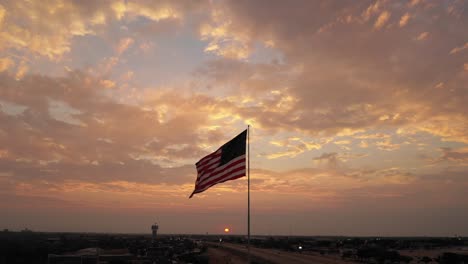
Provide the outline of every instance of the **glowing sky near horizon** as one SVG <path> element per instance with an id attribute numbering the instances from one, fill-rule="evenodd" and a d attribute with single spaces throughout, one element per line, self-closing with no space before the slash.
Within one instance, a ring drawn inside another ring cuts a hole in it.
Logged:
<path id="1" fill-rule="evenodd" d="M 38 1 L 3 1 L 0 6 L 0 227 L 16 230 L 27 228 L 44 231 L 150 232 L 151 223 L 158 222 L 161 233 L 222 233 L 227 225 L 233 234 L 246 234 L 246 178 L 218 185 L 189 200 L 196 176 L 194 163 L 251 125 L 252 234 L 335 235 L 468 235 L 468 2 L 463 0 L 361 1 L 246 1 L 242 0 L 184 1 Z"/>

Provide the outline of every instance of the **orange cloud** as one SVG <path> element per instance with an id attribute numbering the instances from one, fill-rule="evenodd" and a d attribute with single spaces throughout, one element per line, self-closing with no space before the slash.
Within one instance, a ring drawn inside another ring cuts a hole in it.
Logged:
<path id="1" fill-rule="evenodd" d="M 381 141 L 376 142 L 376 146 L 380 149 L 389 151 L 393 151 L 399 149 L 401 145 L 392 143 L 390 139 L 385 139 L 387 140 Z"/>
<path id="2" fill-rule="evenodd" d="M 134 42 L 135 41 L 131 38 L 124 38 L 120 40 L 116 48 L 116 52 L 118 56 L 122 55 L 129 47 L 131 47 Z"/>
<path id="3" fill-rule="evenodd" d="M 245 29 L 235 27 L 231 21 L 225 19 L 227 10 L 222 7 L 215 6 L 211 12 L 211 22 L 200 25 L 199 33 L 202 40 L 210 40 L 204 51 L 209 53 L 213 53 L 226 58 L 243 60 L 248 58 L 252 51 L 252 45 L 248 32 L 245 32 Z"/>
<path id="4" fill-rule="evenodd" d="M 50 1 L 45 3 L 41 1 L 34 1 L 22 2 L 12 1 L 0 6 L 0 35 L 3 39 L 0 45 L 0 49 L 11 49 L 29 52 L 35 55 L 45 56 L 51 60 L 60 60 L 65 53 L 70 53 L 73 37 L 97 34 L 98 29 L 114 21 L 118 21 L 128 18 L 144 17 L 155 22 L 167 19 L 179 19 L 183 18 L 183 13 L 199 7 L 200 3 L 186 4 L 171 2 L 161 2 L 157 4 L 150 4 L 140 1 L 125 1 L 114 0 L 102 2 L 70 2 Z"/>
<path id="5" fill-rule="evenodd" d="M 426 40 L 429 35 L 429 33 L 427 32 L 423 32 L 419 34 L 415 39 L 419 41 L 421 41 Z"/>
<path id="6" fill-rule="evenodd" d="M 363 17 L 365 21 L 367 21 L 371 18 L 370 17 L 374 15 L 381 9 L 383 1 L 376 1 L 368 7 L 362 14 L 362 18 Z"/>
<path id="7" fill-rule="evenodd" d="M 299 138 L 289 138 L 282 141 L 271 141 L 270 144 L 287 149 L 288 150 L 267 154 L 266 157 L 268 159 L 275 159 L 283 157 L 293 158 L 302 153 L 315 149 L 320 149 L 324 143 L 308 142 L 303 140 Z"/>
<path id="8" fill-rule="evenodd" d="M 399 22 L 399 26 L 402 27 L 406 26 L 411 17 L 409 13 L 405 13 L 401 18 Z"/>
<path id="9" fill-rule="evenodd" d="M 7 70 L 15 65 L 15 62 L 11 59 L 7 57 L 3 58 L 0 58 L 0 72 L 2 72 L 7 71 Z"/>
<path id="10" fill-rule="evenodd" d="M 455 54 L 462 51 L 466 49 L 468 49 L 468 42 L 466 43 L 462 46 L 453 48 L 450 52 L 450 54 Z"/>
<path id="11" fill-rule="evenodd" d="M 379 29 L 381 28 L 386 24 L 389 19 L 391 15 L 391 13 L 387 11 L 385 11 L 381 13 L 375 22 L 374 27 L 375 29 Z"/>
<path id="12" fill-rule="evenodd" d="M 110 80 L 101 80 L 100 82 L 103 87 L 110 89 L 110 88 L 114 88 L 116 84 L 114 84 L 116 83 Z"/>
<path id="13" fill-rule="evenodd" d="M 21 61 L 21 62 L 17 68 L 16 74 L 15 77 L 17 80 L 22 79 L 28 70 L 29 68 L 25 61 Z"/>

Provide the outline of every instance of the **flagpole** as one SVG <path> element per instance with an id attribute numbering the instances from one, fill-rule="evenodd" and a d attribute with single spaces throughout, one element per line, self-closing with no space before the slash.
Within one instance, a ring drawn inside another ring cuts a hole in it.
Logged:
<path id="1" fill-rule="evenodd" d="M 250 144 L 249 140 L 250 136 L 250 125 L 248 125 L 247 132 L 247 142 L 248 170 L 247 172 L 248 176 L 248 215 L 247 219 L 248 225 L 248 242 L 247 246 L 248 250 L 248 262 L 249 264 L 251 263 L 250 248 Z"/>

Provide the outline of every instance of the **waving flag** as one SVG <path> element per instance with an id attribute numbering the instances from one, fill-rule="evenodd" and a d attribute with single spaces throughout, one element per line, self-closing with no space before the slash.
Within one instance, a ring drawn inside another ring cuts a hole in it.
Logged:
<path id="1" fill-rule="evenodd" d="M 247 129 L 214 152 L 206 156 L 196 163 L 196 167 L 198 175 L 195 184 L 195 189 L 189 198 L 191 198 L 195 193 L 200 193 L 217 184 L 230 180 L 237 179 L 246 175 L 246 143 Z"/>

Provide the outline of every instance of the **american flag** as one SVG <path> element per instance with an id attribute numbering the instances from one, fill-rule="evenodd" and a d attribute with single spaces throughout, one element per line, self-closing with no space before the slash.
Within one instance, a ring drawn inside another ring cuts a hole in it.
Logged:
<path id="1" fill-rule="evenodd" d="M 246 143 L 247 129 L 214 152 L 206 156 L 196 163 L 196 167 L 198 175 L 195 184 L 195 189 L 189 198 L 191 198 L 195 193 L 200 193 L 217 184 L 230 180 L 237 179 L 246 175 Z"/>

